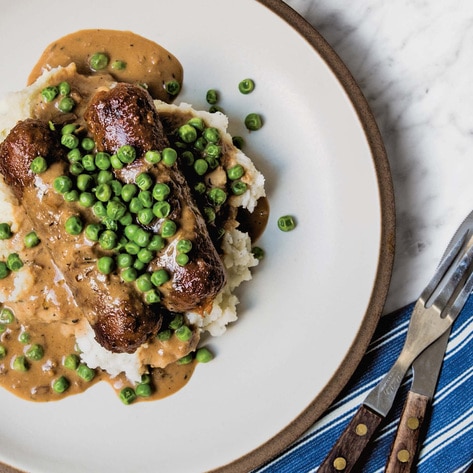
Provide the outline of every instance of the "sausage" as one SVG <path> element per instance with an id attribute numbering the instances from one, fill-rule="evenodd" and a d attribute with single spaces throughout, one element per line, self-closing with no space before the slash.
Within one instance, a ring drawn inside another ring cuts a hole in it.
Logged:
<path id="1" fill-rule="evenodd" d="M 75 300 L 94 329 L 97 341 L 110 351 L 131 353 L 157 333 L 162 321 L 162 314 L 153 306 L 146 305 L 133 285 L 122 282 L 117 274 L 105 276 L 97 271 L 96 262 L 101 250 L 86 239 L 83 235 L 71 236 L 64 229 L 64 221 L 72 214 L 80 214 L 86 222 L 92 219 L 91 211 L 72 203 L 65 203 L 63 197 L 50 189 L 54 178 L 67 173 L 67 166 L 64 149 L 59 145 L 59 138 L 46 123 L 33 119 L 18 122 L 0 146 L 0 171 L 3 175 L 7 184 L 11 186 L 33 224 L 36 231 L 50 252 L 52 261 L 63 275 L 65 281 L 72 291 Z M 35 176 L 30 169 L 30 162 L 40 154 L 48 161 L 48 171 Z"/>
<path id="2" fill-rule="evenodd" d="M 127 165 L 122 169 L 114 171 L 117 178 L 125 182 L 133 182 L 139 173 L 146 172 L 154 177 L 155 181 L 165 183 L 171 188 L 169 200 L 173 212 L 168 216 L 178 225 L 178 230 L 164 250 L 160 252 L 147 268 L 152 271 L 163 268 L 172 275 L 171 279 L 159 288 L 162 295 L 161 303 L 170 311 L 181 312 L 207 307 L 226 283 L 225 269 L 218 253 L 209 235 L 205 222 L 192 197 L 190 189 L 183 175 L 175 165 L 169 167 L 162 163 L 151 165 L 143 158 L 148 149 L 161 151 L 169 144 L 151 97 L 144 88 L 130 84 L 119 83 L 112 89 L 98 92 L 91 100 L 84 115 L 88 130 L 92 135 L 99 150 L 114 154 L 122 145 L 131 145 L 135 147 L 138 157 L 133 163 Z M 176 244 L 179 239 L 190 239 L 193 245 L 189 263 L 182 267 L 176 263 Z M 157 233 L 164 220 L 156 218 L 148 227 Z"/>

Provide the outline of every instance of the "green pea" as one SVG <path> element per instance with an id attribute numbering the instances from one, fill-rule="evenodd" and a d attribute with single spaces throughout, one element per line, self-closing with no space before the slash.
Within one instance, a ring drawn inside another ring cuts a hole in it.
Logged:
<path id="1" fill-rule="evenodd" d="M 98 169 L 103 170 L 107 170 L 111 167 L 110 156 L 108 153 L 104 152 L 97 152 L 95 158 L 95 164 Z"/>
<path id="2" fill-rule="evenodd" d="M 23 262 L 20 257 L 17 253 L 12 253 L 8 255 L 6 263 L 7 267 L 10 271 L 19 271 L 23 266 Z"/>
<path id="3" fill-rule="evenodd" d="M 161 300 L 159 293 L 156 290 L 152 289 L 150 290 L 145 292 L 144 297 L 145 303 L 150 305 L 159 303 Z"/>
<path id="4" fill-rule="evenodd" d="M 195 357 L 197 362 L 202 363 L 206 363 L 210 361 L 214 358 L 214 356 L 210 350 L 209 350 L 205 347 L 201 347 L 196 351 L 196 355 Z"/>
<path id="5" fill-rule="evenodd" d="M 10 270 L 9 270 L 7 265 L 5 262 L 1 261 L 0 264 L 0 279 L 4 279 L 10 274 Z"/>
<path id="6" fill-rule="evenodd" d="M 67 202 L 75 202 L 79 201 L 79 192 L 75 189 L 72 190 L 63 194 L 64 200 Z"/>
<path id="7" fill-rule="evenodd" d="M 81 174 L 77 176 L 76 184 L 77 188 L 81 191 L 85 191 L 91 189 L 94 185 L 94 178 L 89 174 Z"/>
<path id="8" fill-rule="evenodd" d="M 82 156 L 81 152 L 79 148 L 73 148 L 67 153 L 67 157 L 70 162 L 72 163 L 81 161 L 82 157 Z"/>
<path id="9" fill-rule="evenodd" d="M 159 332 L 157 335 L 158 340 L 163 341 L 167 341 L 171 339 L 172 334 L 171 330 L 167 329 Z"/>
<path id="10" fill-rule="evenodd" d="M 5 346 L 4 345 L 0 345 L 0 359 L 1 359 L 5 358 L 7 354 L 7 350 Z"/>
<path id="11" fill-rule="evenodd" d="M 247 129 L 251 131 L 255 131 L 260 129 L 263 125 L 263 120 L 260 114 L 256 113 L 249 113 L 245 118 L 244 123 Z"/>
<path id="12" fill-rule="evenodd" d="M 216 214 L 214 209 L 211 207 L 206 206 L 205 208 L 204 206 L 203 212 L 207 222 L 210 223 L 214 222 L 216 218 Z"/>
<path id="13" fill-rule="evenodd" d="M 164 269 L 160 269 L 153 272 L 150 279 L 153 285 L 157 286 L 158 287 L 169 281 L 170 277 L 168 272 Z"/>
<path id="14" fill-rule="evenodd" d="M 130 202 L 128 207 L 130 212 L 134 214 L 136 214 L 141 210 L 144 208 L 143 204 L 139 198 L 137 197 L 133 197 Z"/>
<path id="15" fill-rule="evenodd" d="M 175 222 L 171 220 L 164 220 L 161 226 L 160 232 L 162 237 L 165 238 L 169 238 L 175 235 L 176 231 L 177 231 L 177 227 Z"/>
<path id="16" fill-rule="evenodd" d="M 114 175 L 113 172 L 103 169 L 105 170 L 100 170 L 96 176 L 96 181 L 98 185 L 103 184 L 107 184 L 111 185 L 111 183 L 114 179 Z"/>
<path id="17" fill-rule="evenodd" d="M 149 174 L 143 172 L 138 175 L 137 175 L 135 180 L 136 184 L 141 190 L 145 191 L 151 188 L 152 184 L 153 184 L 153 180 Z"/>
<path id="18" fill-rule="evenodd" d="M 152 388 L 150 384 L 148 383 L 140 383 L 136 386 L 135 391 L 137 396 L 140 397 L 150 397 L 152 393 Z"/>
<path id="19" fill-rule="evenodd" d="M 69 171 L 70 173 L 75 176 L 79 176 L 84 170 L 84 168 L 81 162 L 75 162 L 70 164 Z"/>
<path id="20" fill-rule="evenodd" d="M 11 238 L 13 234 L 11 229 L 11 225 L 5 222 L 1 222 L 3 223 L 0 223 L 0 239 L 2 240 L 9 239 Z"/>
<path id="21" fill-rule="evenodd" d="M 142 292 L 146 292 L 152 289 L 153 285 L 151 281 L 151 276 L 149 273 L 145 273 L 140 276 L 136 279 L 136 285 L 138 289 Z"/>
<path id="22" fill-rule="evenodd" d="M 202 152 L 205 148 L 207 144 L 207 142 L 204 137 L 199 137 L 195 142 L 194 144 L 194 148 L 198 151 Z"/>
<path id="23" fill-rule="evenodd" d="M 53 381 L 52 386 L 53 391 L 59 394 L 61 394 L 65 392 L 70 386 L 70 384 L 66 377 L 62 376 Z"/>
<path id="24" fill-rule="evenodd" d="M 48 169 L 48 165 L 46 160 L 45 158 L 41 156 L 37 156 L 37 157 L 33 159 L 30 165 L 30 169 L 33 173 L 38 174 L 40 174 L 44 172 Z"/>
<path id="25" fill-rule="evenodd" d="M 70 354 L 70 355 L 65 356 L 63 360 L 63 366 L 67 368 L 67 369 L 76 370 L 78 367 L 80 363 L 80 359 L 78 355 L 74 354 Z"/>
<path id="26" fill-rule="evenodd" d="M 14 322 L 15 320 L 14 314 L 12 310 L 8 308 L 2 308 L 0 311 L 0 323 L 5 324 L 10 324 Z"/>
<path id="27" fill-rule="evenodd" d="M 187 239 L 183 239 L 179 240 L 176 246 L 176 250 L 181 253 L 188 253 L 191 251 L 192 247 L 192 241 Z"/>
<path id="28" fill-rule="evenodd" d="M 97 199 L 101 202 L 109 202 L 112 196 L 112 189 L 110 185 L 106 183 L 104 183 L 98 185 L 95 191 L 95 195 Z"/>
<path id="29" fill-rule="evenodd" d="M 98 240 L 101 247 L 105 250 L 110 250 L 114 249 L 117 245 L 118 241 L 118 237 L 116 233 L 114 231 L 110 230 L 104 230 L 100 235 Z"/>
<path id="30" fill-rule="evenodd" d="M 196 128 L 189 124 L 183 124 L 185 125 L 180 126 L 178 130 L 178 134 L 181 140 L 185 143 L 192 143 L 196 140 L 198 136 Z"/>
<path id="31" fill-rule="evenodd" d="M 32 248 L 36 246 L 40 243 L 40 240 L 36 232 L 32 231 L 25 235 L 24 240 L 25 247 L 30 248 Z"/>
<path id="32" fill-rule="evenodd" d="M 186 165 L 191 166 L 194 164 L 195 160 L 195 158 L 192 152 L 190 151 L 184 151 L 181 155 L 181 156 L 183 160 Z"/>
<path id="33" fill-rule="evenodd" d="M 291 231 L 295 229 L 296 225 L 296 223 L 294 217 L 290 215 L 285 215 L 278 218 L 277 225 L 279 229 L 285 232 Z"/>
<path id="34" fill-rule="evenodd" d="M 190 259 L 188 255 L 185 253 L 181 253 L 177 255 L 175 259 L 177 264 L 182 267 L 187 265 L 188 264 Z"/>
<path id="35" fill-rule="evenodd" d="M 136 159 L 136 151 L 134 147 L 130 145 L 123 145 L 118 149 L 116 154 L 121 162 L 125 164 L 128 164 L 132 162 Z"/>
<path id="36" fill-rule="evenodd" d="M 101 70 L 107 67 L 109 62 L 109 58 L 108 55 L 103 52 L 96 52 L 90 57 L 89 61 L 89 65 L 92 70 L 97 71 Z"/>
<path id="37" fill-rule="evenodd" d="M 152 195 L 155 200 L 160 201 L 164 201 L 169 195 L 171 191 L 170 187 L 165 183 L 156 183 L 154 187 L 153 188 Z"/>
<path id="38" fill-rule="evenodd" d="M 122 253 L 118 255 L 117 256 L 116 260 L 118 268 L 127 268 L 132 266 L 134 261 L 134 260 L 133 256 L 127 253 Z"/>
<path id="39" fill-rule="evenodd" d="M 55 99 L 59 92 L 57 87 L 55 86 L 49 86 L 42 89 L 41 94 L 42 97 L 45 102 L 51 102 Z"/>
<path id="40" fill-rule="evenodd" d="M 187 121 L 187 125 L 188 124 L 192 126 L 196 129 L 200 131 L 203 131 L 205 128 L 205 123 L 203 119 L 199 117 L 193 117 Z"/>
<path id="41" fill-rule="evenodd" d="M 89 368 L 86 364 L 82 363 L 77 367 L 76 371 L 79 377 L 88 382 L 92 381 L 96 374 L 94 369 Z"/>
<path id="42" fill-rule="evenodd" d="M 207 187 L 204 182 L 199 182 L 194 185 L 194 189 L 197 193 L 201 195 L 205 193 L 207 189 Z"/>
<path id="43" fill-rule="evenodd" d="M 233 181 L 231 185 L 231 189 L 233 194 L 236 195 L 242 195 L 247 189 L 247 184 L 241 181 Z"/>
<path id="44" fill-rule="evenodd" d="M 265 251 L 260 247 L 256 246 L 252 248 L 252 253 L 255 258 L 259 260 L 260 260 L 264 259 L 265 255 Z"/>
<path id="45" fill-rule="evenodd" d="M 81 192 L 79 196 L 79 204 L 84 207 L 88 208 L 93 206 L 96 201 L 95 196 L 95 195 L 90 192 Z"/>
<path id="46" fill-rule="evenodd" d="M 103 202 L 99 200 L 99 201 L 94 204 L 92 209 L 95 216 L 99 218 L 103 218 L 106 217 L 106 208 Z"/>
<path id="47" fill-rule="evenodd" d="M 137 270 L 135 268 L 131 267 L 129 268 L 125 268 L 121 273 L 121 277 L 124 282 L 131 282 L 136 280 L 138 276 Z"/>
<path id="48" fill-rule="evenodd" d="M 113 169 L 117 169 L 118 170 L 123 168 L 124 167 L 124 163 L 122 163 L 116 154 L 112 154 L 110 158 L 110 162 Z"/>
<path id="49" fill-rule="evenodd" d="M 72 215 L 66 220 L 65 225 L 65 231 L 71 235 L 79 235 L 83 230 L 83 223 L 80 217 L 76 215 Z"/>
<path id="50" fill-rule="evenodd" d="M 137 218 L 138 222 L 145 226 L 150 224 L 153 220 L 155 217 L 154 213 L 153 213 L 152 209 L 146 208 L 139 210 L 137 214 Z"/>
<path id="51" fill-rule="evenodd" d="M 156 150 L 150 150 L 145 153 L 145 160 L 150 163 L 153 164 L 159 163 L 161 160 L 161 154 Z"/>
<path id="52" fill-rule="evenodd" d="M 223 113 L 223 109 L 219 106 L 217 105 L 213 105 L 209 108 L 209 112 L 212 113 L 216 113 L 218 112 Z"/>
<path id="53" fill-rule="evenodd" d="M 207 127 L 203 132 L 203 137 L 210 143 L 216 143 L 219 141 L 220 137 L 220 133 L 218 129 L 214 127 Z"/>
<path id="54" fill-rule="evenodd" d="M 107 216 L 113 220 L 118 220 L 124 216 L 128 210 L 126 205 L 122 202 L 117 200 L 112 200 L 107 203 Z"/>
<path id="55" fill-rule="evenodd" d="M 138 195 L 139 200 L 142 204 L 144 208 L 150 209 L 153 205 L 153 195 L 151 191 L 144 190 L 146 191 L 140 191 Z"/>
<path id="56" fill-rule="evenodd" d="M 180 327 L 174 332 L 177 338 L 181 341 L 189 341 L 192 337 L 192 331 L 187 325 L 183 325 Z"/>
<path id="57" fill-rule="evenodd" d="M 121 195 L 122 200 L 126 202 L 130 202 L 133 197 L 138 193 L 138 186 L 132 183 L 128 183 L 122 186 Z"/>
<path id="58" fill-rule="evenodd" d="M 239 179 L 244 175 L 245 171 L 243 167 L 239 164 L 236 165 L 228 169 L 227 170 L 227 175 L 230 180 L 235 180 Z"/>
<path id="59" fill-rule="evenodd" d="M 132 225 L 128 225 L 124 230 L 124 233 L 126 237 L 130 240 L 133 240 L 135 236 L 138 232 L 140 229 L 140 227 L 139 226 L 135 224 L 130 224 Z"/>
<path id="60" fill-rule="evenodd" d="M 177 158 L 177 151 L 172 148 L 164 148 L 162 151 L 161 155 L 162 157 L 162 161 L 165 165 L 169 167 L 173 165 L 176 162 Z"/>
<path id="61" fill-rule="evenodd" d="M 62 81 L 58 86 L 59 94 L 64 96 L 69 94 L 71 91 L 71 89 L 70 84 L 66 81 Z"/>
<path id="62" fill-rule="evenodd" d="M 175 315 L 169 324 L 169 328 L 173 330 L 176 330 L 183 325 L 184 321 L 184 318 L 182 314 L 175 314 Z"/>
<path id="63" fill-rule="evenodd" d="M 233 136 L 232 138 L 232 142 L 234 146 L 238 149 L 242 149 L 245 143 L 243 137 L 239 136 Z"/>
<path id="64" fill-rule="evenodd" d="M 204 153 L 207 158 L 212 158 L 215 160 L 220 158 L 222 151 L 221 152 L 221 147 L 213 143 L 211 143 L 206 146 Z"/>
<path id="65" fill-rule="evenodd" d="M 120 400 L 126 405 L 130 405 L 132 403 L 136 400 L 137 396 L 134 390 L 130 387 L 125 387 L 120 391 L 119 396 Z"/>
<path id="66" fill-rule="evenodd" d="M 152 235 L 148 244 L 146 247 L 150 250 L 156 252 L 157 252 L 161 250 L 165 247 L 165 243 L 164 239 L 159 235 L 156 234 Z"/>
<path id="67" fill-rule="evenodd" d="M 67 113 L 72 111 L 75 106 L 76 105 L 74 100 L 72 97 L 66 96 L 61 99 L 57 105 L 58 109 L 62 112 Z"/>
<path id="68" fill-rule="evenodd" d="M 67 123 L 69 124 L 65 124 L 61 129 L 61 135 L 72 134 L 74 134 L 75 133 L 78 126 L 79 125 L 77 125 L 73 123 Z"/>
<path id="69" fill-rule="evenodd" d="M 42 359 L 44 355 L 44 349 L 41 345 L 37 344 L 33 344 L 26 352 L 26 354 L 27 358 L 34 361 L 38 361 Z"/>
<path id="70" fill-rule="evenodd" d="M 85 154 L 82 159 L 82 163 L 84 167 L 85 171 L 92 172 L 96 171 L 95 159 L 93 155 L 91 154 Z"/>
<path id="71" fill-rule="evenodd" d="M 154 257 L 154 253 L 150 250 L 147 248 L 141 248 L 138 253 L 137 256 L 138 260 L 146 264 L 151 262 Z"/>
<path id="72" fill-rule="evenodd" d="M 82 139 L 81 143 L 81 147 L 86 151 L 92 151 L 95 147 L 95 143 L 93 139 L 89 137 L 86 137 Z"/>
<path id="73" fill-rule="evenodd" d="M 63 194 L 71 190 L 72 190 L 73 186 L 72 180 L 67 176 L 63 175 L 64 176 L 59 176 L 54 179 L 53 184 L 53 188 L 59 193 Z"/>
<path id="74" fill-rule="evenodd" d="M 208 197 L 211 203 L 216 206 L 219 206 L 224 204 L 227 198 L 227 194 L 226 193 L 223 189 L 219 188 L 211 188 L 208 193 Z"/>
<path id="75" fill-rule="evenodd" d="M 12 368 L 16 371 L 23 372 L 25 372 L 29 370 L 29 365 L 27 360 L 25 356 L 21 355 L 15 357 L 12 364 Z"/>
<path id="76" fill-rule="evenodd" d="M 248 78 L 239 82 L 238 87 L 239 91 L 243 94 L 247 94 L 251 93 L 254 89 L 255 88 L 255 84 L 253 80 L 249 78 Z"/>
<path id="77" fill-rule="evenodd" d="M 31 338 L 30 334 L 28 332 L 24 331 L 22 331 L 19 336 L 18 339 L 19 342 L 23 344 L 27 344 L 30 342 Z"/>
<path id="78" fill-rule="evenodd" d="M 219 94 L 217 90 L 213 89 L 209 89 L 206 94 L 206 102 L 212 105 L 216 104 L 219 100 Z"/>
<path id="79" fill-rule="evenodd" d="M 94 241 L 98 241 L 99 239 L 100 234 L 102 230 L 102 226 L 100 224 L 92 223 L 93 224 L 88 224 L 85 229 L 85 235 L 89 240 Z"/>
<path id="80" fill-rule="evenodd" d="M 103 256 L 98 259 L 97 264 L 97 268 L 99 272 L 105 275 L 107 275 L 111 273 L 115 268 L 115 263 L 113 258 L 109 256 Z"/>
<path id="81" fill-rule="evenodd" d="M 170 80 L 165 83 L 165 88 L 168 94 L 174 97 L 178 95 L 180 91 L 181 87 L 178 81 L 176 80 Z"/>
<path id="82" fill-rule="evenodd" d="M 176 361 L 176 364 L 181 365 L 186 365 L 192 362 L 193 360 L 193 354 L 191 353 L 181 358 Z"/>
<path id="83" fill-rule="evenodd" d="M 159 218 L 164 218 L 168 217 L 171 211 L 171 207 L 169 203 L 166 201 L 157 201 L 153 206 L 152 211 L 155 216 Z"/>
<path id="84" fill-rule="evenodd" d="M 194 163 L 194 169 L 197 175 L 201 176 L 205 174 L 208 171 L 209 165 L 205 159 L 199 158 Z"/>
<path id="85" fill-rule="evenodd" d="M 134 268 L 140 273 L 141 273 L 145 270 L 147 265 L 143 262 L 138 259 L 136 259 L 133 264 L 133 268 Z"/>
<path id="86" fill-rule="evenodd" d="M 116 60 L 111 64 L 112 69 L 121 71 L 122 69 L 123 71 L 126 67 L 126 62 L 121 60 Z"/>
<path id="87" fill-rule="evenodd" d="M 148 246 L 150 244 L 151 240 L 151 234 L 145 230 L 141 228 L 139 228 L 136 232 L 134 236 L 133 241 L 141 247 L 143 248 Z"/>

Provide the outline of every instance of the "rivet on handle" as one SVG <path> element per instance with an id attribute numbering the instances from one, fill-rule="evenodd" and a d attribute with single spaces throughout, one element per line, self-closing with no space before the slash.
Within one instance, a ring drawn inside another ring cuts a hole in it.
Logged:
<path id="1" fill-rule="evenodd" d="M 358 436 L 364 436 L 366 435 L 368 431 L 368 426 L 367 428 L 366 424 L 361 423 L 356 426 L 355 431 Z"/>
<path id="2" fill-rule="evenodd" d="M 346 460 L 342 457 L 338 457 L 333 461 L 333 465 L 336 471 L 341 471 L 345 470 L 347 464 Z"/>
<path id="3" fill-rule="evenodd" d="M 409 429 L 414 430 L 415 430 L 419 428 L 420 422 L 418 418 L 416 417 L 409 417 L 407 421 L 407 425 Z"/>
<path id="4" fill-rule="evenodd" d="M 400 450 L 397 454 L 397 459 L 402 463 L 406 463 L 408 462 L 410 458 L 410 454 L 408 450 L 402 449 L 404 450 Z"/>

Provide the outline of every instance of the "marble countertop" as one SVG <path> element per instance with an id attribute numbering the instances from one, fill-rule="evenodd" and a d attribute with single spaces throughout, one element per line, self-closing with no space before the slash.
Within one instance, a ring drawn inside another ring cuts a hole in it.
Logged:
<path id="1" fill-rule="evenodd" d="M 431 276 L 456 227 L 473 208 L 473 92 L 473 3 L 465 0 L 402 0 L 394 2 L 381 2 L 377 0 L 286 0 L 286 2 L 314 26 L 330 44 L 349 69 L 366 97 L 375 117 L 385 144 L 392 173 L 396 203 L 396 253 L 392 280 L 385 310 L 386 314 L 416 299 Z"/>

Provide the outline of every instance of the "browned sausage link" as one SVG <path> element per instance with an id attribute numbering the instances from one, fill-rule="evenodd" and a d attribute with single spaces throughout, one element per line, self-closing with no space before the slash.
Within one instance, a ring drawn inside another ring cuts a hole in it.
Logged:
<path id="1" fill-rule="evenodd" d="M 73 236 L 65 232 L 64 225 L 68 217 L 74 214 L 81 215 L 85 221 L 93 219 L 91 211 L 72 203 L 66 203 L 61 195 L 52 190 L 52 184 L 56 177 L 67 173 L 67 164 L 63 157 L 64 151 L 57 143 L 57 138 L 45 123 L 32 119 L 17 123 L 0 147 L 0 169 L 6 181 L 15 191 L 41 239 L 47 247 L 54 263 L 63 275 L 65 281 L 72 291 L 75 300 L 93 327 L 98 342 L 110 351 L 119 352 L 133 352 L 159 330 L 162 316 L 145 304 L 133 285 L 121 282 L 118 275 L 103 276 L 96 268 L 96 259 L 104 253 L 97 244 L 92 244 L 83 235 Z M 31 161 L 40 154 L 50 163 L 47 171 L 35 176 L 29 169 Z"/>
<path id="2" fill-rule="evenodd" d="M 161 162 L 156 165 L 150 165 L 142 156 L 149 150 L 161 150 L 169 144 L 152 100 L 147 91 L 140 87 L 121 83 L 110 90 L 98 92 L 91 101 L 84 116 L 89 130 L 92 134 L 100 150 L 115 153 L 122 145 L 131 145 L 136 148 L 139 157 L 134 162 L 115 172 L 119 179 L 126 182 L 134 182 L 136 176 L 142 172 L 147 172 L 153 176 L 156 181 L 168 184 L 171 189 L 169 201 L 173 212 L 169 217 L 177 223 L 178 231 L 169 244 L 150 265 L 149 270 L 164 268 L 173 276 L 169 282 L 159 288 L 162 295 L 162 303 L 168 310 L 182 312 L 207 306 L 222 288 L 226 281 L 225 271 L 221 260 L 209 236 L 205 222 L 192 197 L 189 187 L 181 173 L 176 166 L 168 167 Z M 190 262 L 183 267 L 175 263 L 176 251 L 175 244 L 180 239 L 190 239 L 193 243 L 193 249 L 190 255 Z M 162 221 L 157 218 L 149 227 L 158 232 Z"/>

